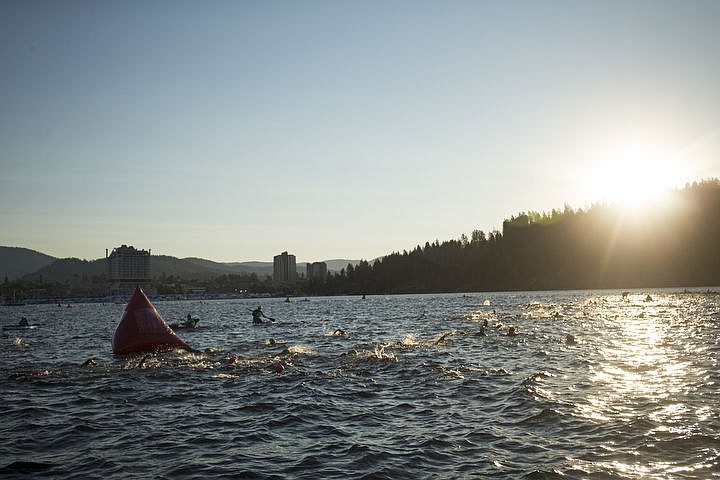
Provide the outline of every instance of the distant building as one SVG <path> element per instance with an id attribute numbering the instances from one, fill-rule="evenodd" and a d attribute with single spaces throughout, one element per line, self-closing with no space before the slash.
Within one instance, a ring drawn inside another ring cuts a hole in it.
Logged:
<path id="1" fill-rule="evenodd" d="M 287 251 L 281 253 L 283 254 L 274 256 L 273 269 L 273 281 L 276 283 L 293 283 L 297 280 L 296 257 L 293 255 L 289 255 Z"/>
<path id="2" fill-rule="evenodd" d="M 147 293 L 152 293 L 150 258 L 150 250 L 139 250 L 131 246 L 122 245 L 121 247 L 115 248 L 109 255 L 106 249 L 107 273 L 110 293 L 114 295 L 127 295 L 132 294 L 135 288 L 139 286 Z"/>
<path id="3" fill-rule="evenodd" d="M 327 264 L 324 262 L 317 262 L 309 263 L 308 261 L 306 268 L 306 277 L 309 279 L 315 278 L 324 279 L 327 277 Z"/>

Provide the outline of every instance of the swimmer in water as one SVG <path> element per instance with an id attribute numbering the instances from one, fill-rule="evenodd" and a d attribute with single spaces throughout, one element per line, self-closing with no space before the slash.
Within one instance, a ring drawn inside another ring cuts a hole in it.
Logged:
<path id="1" fill-rule="evenodd" d="M 336 329 L 333 333 L 333 335 L 338 336 L 342 336 L 346 335 L 346 332 L 344 330 L 340 329 Z"/>
<path id="2" fill-rule="evenodd" d="M 26 317 L 22 317 L 20 321 L 19 320 L 19 325 L 24 327 L 28 327 L 29 325 L 29 323 Z"/>
<path id="3" fill-rule="evenodd" d="M 488 326 L 488 320 L 484 318 L 483 323 L 478 334 L 481 336 L 486 336 L 486 332 L 485 331 Z"/>
<path id="4" fill-rule="evenodd" d="M 87 360 L 80 366 L 85 367 L 93 367 L 97 366 L 97 363 L 94 358 L 91 358 Z"/>
<path id="5" fill-rule="evenodd" d="M 508 329 L 507 336 L 515 336 L 519 334 L 516 328 L 517 327 L 511 326 Z"/>
<path id="6" fill-rule="evenodd" d="M 566 334 L 565 338 L 565 342 L 568 344 L 575 344 L 576 342 L 574 335 L 570 334 Z"/>
<path id="7" fill-rule="evenodd" d="M 452 332 L 447 332 L 442 335 L 435 341 L 435 345 L 438 345 L 445 342 L 447 336 L 452 334 Z"/>
<path id="8" fill-rule="evenodd" d="M 147 355 L 146 355 L 141 359 L 136 368 L 146 368 L 147 366 L 145 363 L 146 361 L 152 357 L 153 356 L 149 354 Z"/>

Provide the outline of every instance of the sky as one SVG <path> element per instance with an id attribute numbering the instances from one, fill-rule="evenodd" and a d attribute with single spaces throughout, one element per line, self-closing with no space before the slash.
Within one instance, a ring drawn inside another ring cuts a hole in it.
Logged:
<path id="1" fill-rule="evenodd" d="M 720 1 L 471 1 L 373 0 L 351 1 L 4 1 L 0 3 L 0 245 L 31 248 L 53 256 L 95 259 L 123 244 L 175 257 L 200 257 L 220 262 L 265 261 L 286 250 L 302 262 L 339 258 L 368 260 L 437 240 L 445 241 L 476 230 L 502 230 L 502 221 L 526 210 L 543 212 L 566 206 L 583 209 L 596 202 L 628 200 L 639 191 L 682 186 L 688 182 L 720 176 Z"/>

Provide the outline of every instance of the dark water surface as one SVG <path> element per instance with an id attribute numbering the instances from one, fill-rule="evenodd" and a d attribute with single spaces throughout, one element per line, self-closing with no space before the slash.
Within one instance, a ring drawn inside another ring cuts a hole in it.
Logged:
<path id="1" fill-rule="evenodd" d="M 124 311 L 124 304 L 88 304 L 0 307 L 0 324 L 11 328 L 24 315 L 37 329 L 4 328 L 0 344 L 0 474 L 25 478 L 310 478 L 685 479 L 720 478 L 720 295 L 662 290 L 632 291 L 626 299 L 618 292 L 555 292 L 315 298 L 284 303 L 282 299 L 216 301 L 158 302 L 154 304 L 168 323 L 179 321 L 189 313 L 200 317 L 201 330 L 180 331 L 180 336 L 203 353 L 168 352 L 150 356 L 138 367 L 143 356 L 114 357 L 111 353 L 112 335 Z M 253 327 L 249 310 L 259 305 L 278 323 Z M 491 323 L 486 336 L 478 335 L 484 319 Z M 510 325 L 519 327 L 520 336 L 505 336 Z M 576 335 L 576 344 L 565 342 L 567 332 Z M 92 357 L 96 366 L 81 366 Z"/>

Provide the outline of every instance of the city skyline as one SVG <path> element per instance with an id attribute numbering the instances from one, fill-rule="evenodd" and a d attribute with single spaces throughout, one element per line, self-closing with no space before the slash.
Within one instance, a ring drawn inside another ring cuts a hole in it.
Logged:
<path id="1" fill-rule="evenodd" d="M 179 258 L 198 257 L 220 262 L 264 261 L 287 249 L 304 262 L 338 258 L 369 260 L 429 242 L 453 239 L 476 230 L 502 230 L 502 221 L 523 211 L 580 208 L 602 201 L 642 202 L 664 189 L 720 175 L 720 62 L 714 50 L 720 39 L 720 4 L 714 2 L 641 1 L 624 3 L 530 2 L 357 2 L 250 3 L 238 2 L 151 4 L 64 2 L 32 3 L 11 1 L 0 4 L 0 245 L 30 248 L 56 257 L 101 258 L 105 248 L 126 244 Z"/>

